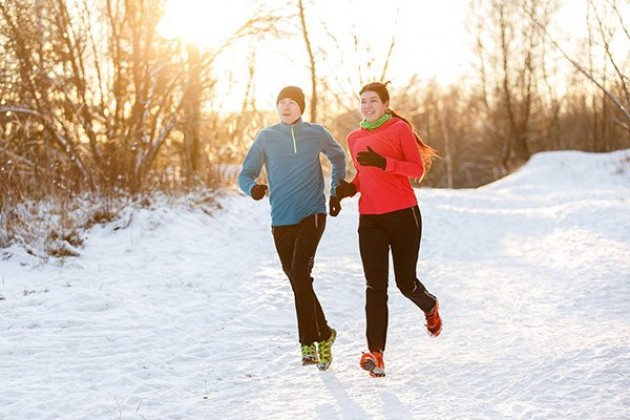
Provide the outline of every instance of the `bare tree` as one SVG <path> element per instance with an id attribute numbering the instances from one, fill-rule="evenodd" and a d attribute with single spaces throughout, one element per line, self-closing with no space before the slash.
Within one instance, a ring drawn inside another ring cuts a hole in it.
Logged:
<path id="1" fill-rule="evenodd" d="M 94 179 L 81 150 L 82 145 L 73 122 L 77 121 L 79 126 L 86 127 L 90 123 L 85 121 L 86 113 L 69 103 L 68 99 L 83 94 L 81 90 L 70 92 L 79 85 L 72 78 L 81 70 L 80 63 L 68 59 L 68 46 L 75 42 L 74 34 L 67 30 L 68 20 L 66 15 L 61 14 L 55 19 L 50 18 L 59 4 L 51 1 L 34 5 L 18 0 L 8 0 L 0 4 L 0 13 L 5 24 L 2 28 L 3 35 L 10 40 L 6 45 L 7 59 L 15 60 L 17 73 L 11 83 L 21 88 L 11 102 L 6 101 L 0 109 L 2 113 L 22 116 L 23 120 L 30 119 L 39 127 L 35 135 L 43 140 L 45 144 L 56 149 L 59 154 L 65 158 L 64 163 L 79 173 L 82 181 L 89 185 L 94 185 Z M 58 77 L 48 70 L 50 61 L 56 61 L 63 74 Z M 65 38 L 57 39 L 46 35 L 59 33 L 61 27 Z"/>
<path id="2" fill-rule="evenodd" d="M 521 7 L 526 7 L 536 14 L 541 25 L 545 25 L 549 22 L 550 11 L 554 10 L 554 0 L 525 0 L 525 6 L 519 1 L 509 0 L 473 1 L 473 7 L 476 12 L 477 26 L 477 54 L 482 85 L 484 112 L 484 121 L 489 132 L 495 138 L 500 156 L 500 165 L 507 174 L 529 159 L 532 153 L 532 140 L 536 135 L 534 121 L 537 102 L 540 97 L 538 93 L 541 78 L 540 71 L 545 60 L 546 51 L 539 32 L 532 26 L 522 19 Z"/>
<path id="3" fill-rule="evenodd" d="M 300 24 L 309 60 L 309 65 L 311 80 L 311 92 L 310 109 L 311 121 L 317 121 L 317 81 L 316 62 L 312 46 L 312 42 L 309 36 L 306 22 L 305 11 L 303 0 L 298 0 L 298 5 L 300 21 Z"/>
<path id="4" fill-rule="evenodd" d="M 601 46 L 605 58 L 603 70 L 599 75 L 593 63 L 585 63 L 576 57 L 572 57 L 560 43 L 552 36 L 547 28 L 540 22 L 531 9 L 525 9 L 528 17 L 544 35 L 573 67 L 597 87 L 614 105 L 621 114 L 621 119 L 615 117 L 614 121 L 630 133 L 630 76 L 626 73 L 629 57 L 622 52 L 619 57 L 614 53 L 612 47 L 613 40 L 617 35 L 617 31 L 621 32 L 622 44 L 630 41 L 629 27 L 625 21 L 619 6 L 616 0 L 608 0 L 596 3 L 592 0 L 588 0 L 588 11 L 587 18 L 589 25 L 589 57 L 592 57 L 594 47 Z M 611 89 L 608 85 L 607 80 L 608 74 L 605 67 L 608 63 L 613 69 L 612 75 L 615 79 Z M 629 8 L 627 4 L 621 7 Z"/>
<path id="5" fill-rule="evenodd" d="M 37 144 L 39 154 L 53 156 L 52 149 L 56 154 L 58 172 L 68 171 L 65 181 L 91 188 L 121 188 L 139 192 L 146 184 L 150 173 L 168 139 L 180 136 L 184 139 L 184 157 L 181 164 L 185 178 L 192 180 L 203 170 L 203 154 L 199 129 L 202 103 L 214 85 L 210 70 L 217 56 L 239 39 L 273 32 L 277 17 L 255 15 L 247 21 L 219 48 L 196 51 L 177 40 L 166 39 L 156 30 L 164 11 L 165 0 L 102 0 L 95 2 L 84 0 L 42 0 L 34 3 L 26 0 L 8 0 L 0 3 L 0 37 L 9 41 L 1 45 L 7 61 L 15 66 L 2 80 L 2 90 L 11 85 L 19 86 L 19 90 L 10 96 L 3 96 L 0 111 L 13 127 L 26 127 L 44 142 Z M 10 153 L 19 155 L 14 148 Z M 79 177 L 69 175 L 78 172 Z"/>

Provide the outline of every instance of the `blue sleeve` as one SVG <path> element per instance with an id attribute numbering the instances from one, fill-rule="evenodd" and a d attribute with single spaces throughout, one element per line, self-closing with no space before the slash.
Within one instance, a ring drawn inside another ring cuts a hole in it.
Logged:
<path id="1" fill-rule="evenodd" d="M 262 140 L 261 139 L 262 135 L 259 133 L 247 154 L 238 177 L 238 186 L 246 195 L 251 196 L 251 190 L 256 184 L 256 180 L 260 174 L 265 160 L 264 153 L 261 147 Z"/>
<path id="2" fill-rule="evenodd" d="M 344 150 L 334 138 L 330 132 L 324 128 L 325 135 L 324 140 L 323 151 L 332 165 L 332 175 L 330 196 L 335 196 L 335 188 L 341 179 L 345 179 L 346 171 L 346 158 Z"/>

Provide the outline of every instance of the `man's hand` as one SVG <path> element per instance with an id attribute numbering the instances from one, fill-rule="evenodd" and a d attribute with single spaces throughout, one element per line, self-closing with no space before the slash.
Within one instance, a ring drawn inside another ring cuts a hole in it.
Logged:
<path id="1" fill-rule="evenodd" d="M 262 199 L 265 195 L 268 189 L 268 186 L 263 184 L 256 184 L 251 190 L 251 196 L 253 199 L 257 201 Z"/>
<path id="2" fill-rule="evenodd" d="M 336 197 L 330 197 L 329 202 L 329 212 L 330 216 L 335 217 L 338 215 L 341 210 L 340 198 Z"/>
<path id="3" fill-rule="evenodd" d="M 357 154 L 357 160 L 360 165 L 365 166 L 371 166 L 380 168 L 384 170 L 386 166 L 386 159 L 368 146 L 368 151 L 362 151 Z"/>

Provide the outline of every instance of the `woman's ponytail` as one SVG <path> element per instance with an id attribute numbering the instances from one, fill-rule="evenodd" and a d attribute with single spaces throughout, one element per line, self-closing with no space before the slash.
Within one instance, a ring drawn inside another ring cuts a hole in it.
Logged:
<path id="1" fill-rule="evenodd" d="M 405 118 L 390 108 L 392 116 L 396 117 L 406 122 L 411 129 L 413 133 L 420 150 L 421 157 L 423 161 L 425 168 L 425 172 L 428 172 L 432 164 L 432 162 L 438 155 L 436 150 L 432 147 L 426 144 L 419 135 L 416 131 L 412 124 Z"/>

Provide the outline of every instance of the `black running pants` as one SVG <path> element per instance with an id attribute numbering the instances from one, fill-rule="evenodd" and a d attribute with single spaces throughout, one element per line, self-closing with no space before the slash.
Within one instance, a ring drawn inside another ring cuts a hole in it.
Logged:
<path id="1" fill-rule="evenodd" d="M 422 220 L 418 206 L 379 215 L 360 215 L 358 232 L 361 258 L 366 280 L 366 332 L 369 351 L 385 351 L 388 320 L 388 298 L 389 252 L 391 249 L 396 284 L 401 293 L 409 299 L 424 312 L 430 312 L 436 303 L 436 297 L 430 294 L 416 276 L 416 267 L 419 253 L 422 229 Z"/>
<path id="2" fill-rule="evenodd" d="M 272 227 L 275 246 L 281 262 L 283 270 L 289 279 L 293 291 L 297 318 L 299 342 L 303 344 L 309 344 L 330 338 L 331 331 L 320 304 L 313 288 L 313 280 L 311 273 L 313 267 L 315 254 L 320 240 L 324 231 L 326 222 L 326 214 L 320 213 L 308 217 L 295 225 Z"/>

